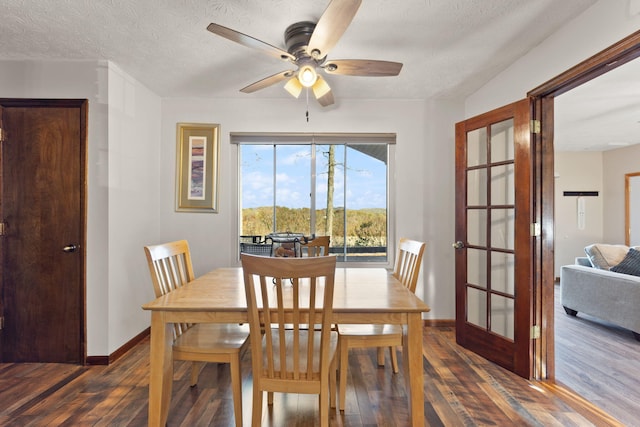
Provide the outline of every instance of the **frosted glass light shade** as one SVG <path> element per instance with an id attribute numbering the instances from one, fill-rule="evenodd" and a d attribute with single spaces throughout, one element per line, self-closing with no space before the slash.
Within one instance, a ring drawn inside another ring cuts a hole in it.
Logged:
<path id="1" fill-rule="evenodd" d="M 293 97 L 298 98 L 303 88 L 299 81 L 296 77 L 292 77 L 285 85 L 284 87 Z"/>
<path id="2" fill-rule="evenodd" d="M 322 97 L 328 93 L 331 90 L 329 86 L 326 81 L 319 76 L 317 76 L 317 80 L 315 84 L 313 85 L 312 89 L 314 94 L 317 99 Z"/>

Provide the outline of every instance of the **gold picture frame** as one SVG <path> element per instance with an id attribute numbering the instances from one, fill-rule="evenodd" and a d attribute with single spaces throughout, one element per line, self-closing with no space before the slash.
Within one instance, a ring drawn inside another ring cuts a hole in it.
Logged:
<path id="1" fill-rule="evenodd" d="M 176 193 L 176 212 L 199 212 L 218 213 L 218 175 L 219 141 L 219 124 L 185 123 L 177 123 L 177 162 Z"/>

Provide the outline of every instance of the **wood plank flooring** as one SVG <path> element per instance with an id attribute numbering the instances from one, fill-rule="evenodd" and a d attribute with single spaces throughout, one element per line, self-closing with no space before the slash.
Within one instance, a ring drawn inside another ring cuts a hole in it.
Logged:
<path id="1" fill-rule="evenodd" d="M 426 327 L 424 333 L 425 419 L 428 426 L 566 426 L 617 425 L 613 420 L 598 415 L 549 388 L 525 380 L 456 345 L 453 327 Z M 19 426 L 145 426 L 147 422 L 148 398 L 149 342 L 147 338 L 110 366 L 80 366 L 57 364 L 0 364 L 0 425 Z M 408 426 L 407 401 L 402 373 L 393 375 L 388 359 L 384 369 L 377 366 L 375 349 L 355 350 L 350 353 L 346 411 L 342 413 L 331 412 L 331 426 Z M 168 426 L 234 426 L 228 370 L 226 365 L 208 364 L 202 372 L 197 387 L 189 387 L 189 365 L 183 362 L 176 362 Z M 263 410 L 263 426 L 317 426 L 317 398 L 312 395 L 276 394 L 273 407 Z M 246 352 L 243 359 L 243 409 L 244 425 L 250 425 L 251 395 L 250 353 Z"/>
<path id="2" fill-rule="evenodd" d="M 564 385 L 607 412 L 628 426 L 640 426 L 640 343 L 636 340 L 631 331 L 603 321 L 591 316 L 578 313 L 577 317 L 568 316 L 563 310 L 560 300 L 559 285 L 556 285 L 555 324 L 556 370 L 556 382 Z"/>

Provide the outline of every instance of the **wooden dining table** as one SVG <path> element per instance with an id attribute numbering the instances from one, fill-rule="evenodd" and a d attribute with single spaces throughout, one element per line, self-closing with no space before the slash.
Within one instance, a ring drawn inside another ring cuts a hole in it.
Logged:
<path id="1" fill-rule="evenodd" d="M 165 426 L 171 397 L 173 376 L 172 344 L 173 340 L 173 323 L 248 323 L 248 318 L 242 268 L 218 268 L 201 276 L 182 287 L 143 305 L 142 309 L 151 311 L 149 410 L 148 426 Z M 334 293 L 333 324 L 403 324 L 403 368 L 409 396 L 409 411 L 412 426 L 424 426 L 424 390 L 422 352 L 422 313 L 427 312 L 431 309 L 414 294 L 407 289 L 385 268 L 336 268 Z"/>

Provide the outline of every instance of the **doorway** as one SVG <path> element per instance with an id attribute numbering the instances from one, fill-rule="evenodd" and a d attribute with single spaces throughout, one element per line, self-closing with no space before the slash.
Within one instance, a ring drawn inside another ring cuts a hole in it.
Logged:
<path id="1" fill-rule="evenodd" d="M 82 364 L 86 363 L 85 276 L 86 204 L 87 100 L 0 99 L 2 147 L 0 170 L 0 214 L 3 226 L 3 234 L 0 244 L 2 263 L 0 286 L 0 308 L 5 325 L 0 332 L 0 362 L 49 362 Z"/>
<path id="2" fill-rule="evenodd" d="M 624 243 L 623 189 L 625 172 L 639 170 L 629 165 L 637 162 L 637 155 L 622 146 L 637 141 L 635 110 L 629 103 L 637 103 L 637 92 L 629 82 L 637 82 L 638 64 L 638 38 L 636 33 L 592 58 L 593 67 L 600 68 L 592 78 L 581 77 L 579 84 L 552 96 L 553 104 L 555 211 L 555 276 L 558 281 L 561 265 L 574 264 L 575 257 L 585 256 L 584 246 L 602 241 L 608 243 Z M 627 368 L 637 362 L 634 351 L 626 352 L 626 345 L 635 350 L 636 343 L 630 331 L 622 331 L 614 325 L 603 326 L 598 318 L 568 318 L 560 304 L 560 282 L 555 282 L 556 300 L 548 304 L 556 309 L 554 321 L 553 357 L 553 381 L 576 392 L 623 422 L 637 415 L 637 408 L 629 409 L 629 401 L 637 401 L 636 387 L 613 380 L 626 378 Z M 587 197 L 575 197 L 569 190 L 581 190 Z M 623 59 L 617 62 L 614 55 L 622 55 Z M 583 372 L 592 372 L 588 378 L 583 377 Z M 618 213 L 610 216 L 614 206 Z M 585 73 L 592 67 L 584 67 Z"/>
<path id="3" fill-rule="evenodd" d="M 534 117 L 541 122 L 541 131 L 538 137 L 539 141 L 540 158 L 543 166 L 539 184 L 541 196 L 541 208 L 543 233 L 538 260 L 540 273 L 542 278 L 540 289 L 536 289 L 538 305 L 535 313 L 543 326 L 541 336 L 536 345 L 536 357 L 535 366 L 538 371 L 534 378 L 555 380 L 554 317 L 554 293 L 555 281 L 553 252 L 554 240 L 553 219 L 554 196 L 554 98 L 582 84 L 630 61 L 640 56 L 640 31 L 638 31 L 529 92 L 528 96 L 535 100 L 535 107 Z"/>

